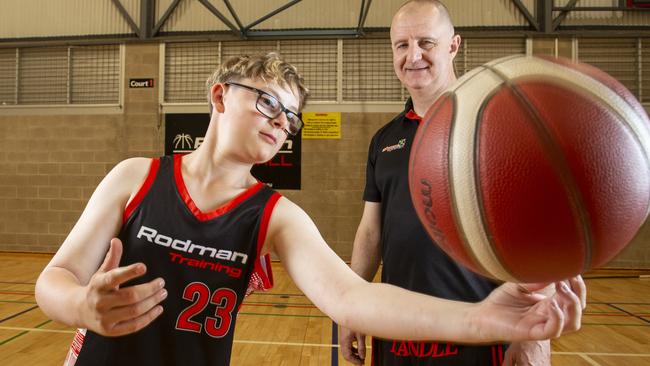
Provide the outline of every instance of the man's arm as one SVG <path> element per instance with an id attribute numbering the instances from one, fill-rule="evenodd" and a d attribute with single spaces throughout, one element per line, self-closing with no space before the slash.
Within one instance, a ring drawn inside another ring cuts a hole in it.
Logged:
<path id="1" fill-rule="evenodd" d="M 381 203 L 375 202 L 366 202 L 360 223 L 357 230 L 354 241 L 351 263 L 352 270 L 365 280 L 372 281 L 377 272 L 381 259 L 381 250 L 380 246 L 381 230 Z M 340 327 L 339 342 L 341 353 L 346 360 L 355 364 L 360 365 L 364 363 L 366 354 L 365 335 L 347 328 Z"/>
<path id="2" fill-rule="evenodd" d="M 367 281 L 372 281 L 379 267 L 381 260 L 381 250 L 380 246 L 381 228 L 381 203 L 375 202 L 366 202 L 364 206 L 362 217 L 355 236 L 351 261 L 351 266 L 352 270 Z"/>

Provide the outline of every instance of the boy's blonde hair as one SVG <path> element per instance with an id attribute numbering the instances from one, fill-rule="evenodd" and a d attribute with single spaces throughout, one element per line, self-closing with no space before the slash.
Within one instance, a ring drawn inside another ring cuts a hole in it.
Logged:
<path id="1" fill-rule="evenodd" d="M 217 69 L 208 79 L 206 83 L 207 98 L 210 106 L 210 111 L 212 111 L 211 95 L 211 90 L 214 85 L 220 83 L 234 82 L 244 79 L 261 79 L 267 82 L 272 81 L 283 87 L 288 86 L 293 90 L 298 92 L 299 102 L 299 109 L 302 110 L 305 104 L 309 94 L 309 90 L 305 85 L 302 77 L 298 72 L 296 67 L 289 63 L 283 60 L 281 56 L 276 52 L 268 52 L 270 53 L 255 55 L 244 55 L 232 57 L 223 62 Z"/>

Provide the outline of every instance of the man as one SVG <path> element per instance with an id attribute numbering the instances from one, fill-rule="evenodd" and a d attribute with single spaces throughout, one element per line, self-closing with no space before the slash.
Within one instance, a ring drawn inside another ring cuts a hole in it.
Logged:
<path id="1" fill-rule="evenodd" d="M 355 238 L 351 264 L 353 270 L 366 280 L 372 280 L 378 269 L 379 263 L 383 262 L 382 281 L 415 291 L 449 299 L 477 302 L 483 299 L 496 287 L 494 283 L 469 271 L 452 260 L 433 243 L 418 220 L 408 190 L 408 165 L 410 150 L 420 119 L 444 90 L 457 79 L 452 65 L 461 43 L 461 37 L 456 34 L 447 9 L 437 0 L 410 0 L 399 9 L 392 21 L 390 33 L 395 73 L 408 90 L 411 97 L 406 103 L 405 110 L 377 132 L 370 144 L 364 195 L 365 207 Z M 413 342 L 397 340 L 381 340 L 374 338 L 372 344 L 373 365 L 507 365 L 550 364 L 550 341 L 514 343 L 507 348 L 503 345 L 468 346 L 435 342 Z M 363 364 L 365 359 L 365 336 L 342 327 L 340 341 L 342 354 L 347 360 L 356 364 Z"/>

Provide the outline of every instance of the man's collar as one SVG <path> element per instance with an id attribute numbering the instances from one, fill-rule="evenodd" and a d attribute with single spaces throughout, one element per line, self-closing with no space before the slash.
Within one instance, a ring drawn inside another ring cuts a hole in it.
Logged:
<path id="1" fill-rule="evenodd" d="M 412 99 L 409 97 L 406 102 L 404 112 L 405 110 L 405 118 L 412 120 L 419 122 L 418 123 L 422 121 L 422 117 L 420 116 L 414 111 Z"/>

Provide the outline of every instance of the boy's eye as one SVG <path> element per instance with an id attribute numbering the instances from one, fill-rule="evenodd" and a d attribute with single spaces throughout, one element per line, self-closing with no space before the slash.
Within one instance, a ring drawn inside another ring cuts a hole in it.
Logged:
<path id="1" fill-rule="evenodd" d="M 264 104 L 264 106 L 270 109 L 275 109 L 279 108 L 279 102 L 274 98 L 270 96 L 264 94 L 260 96 L 260 102 Z"/>

